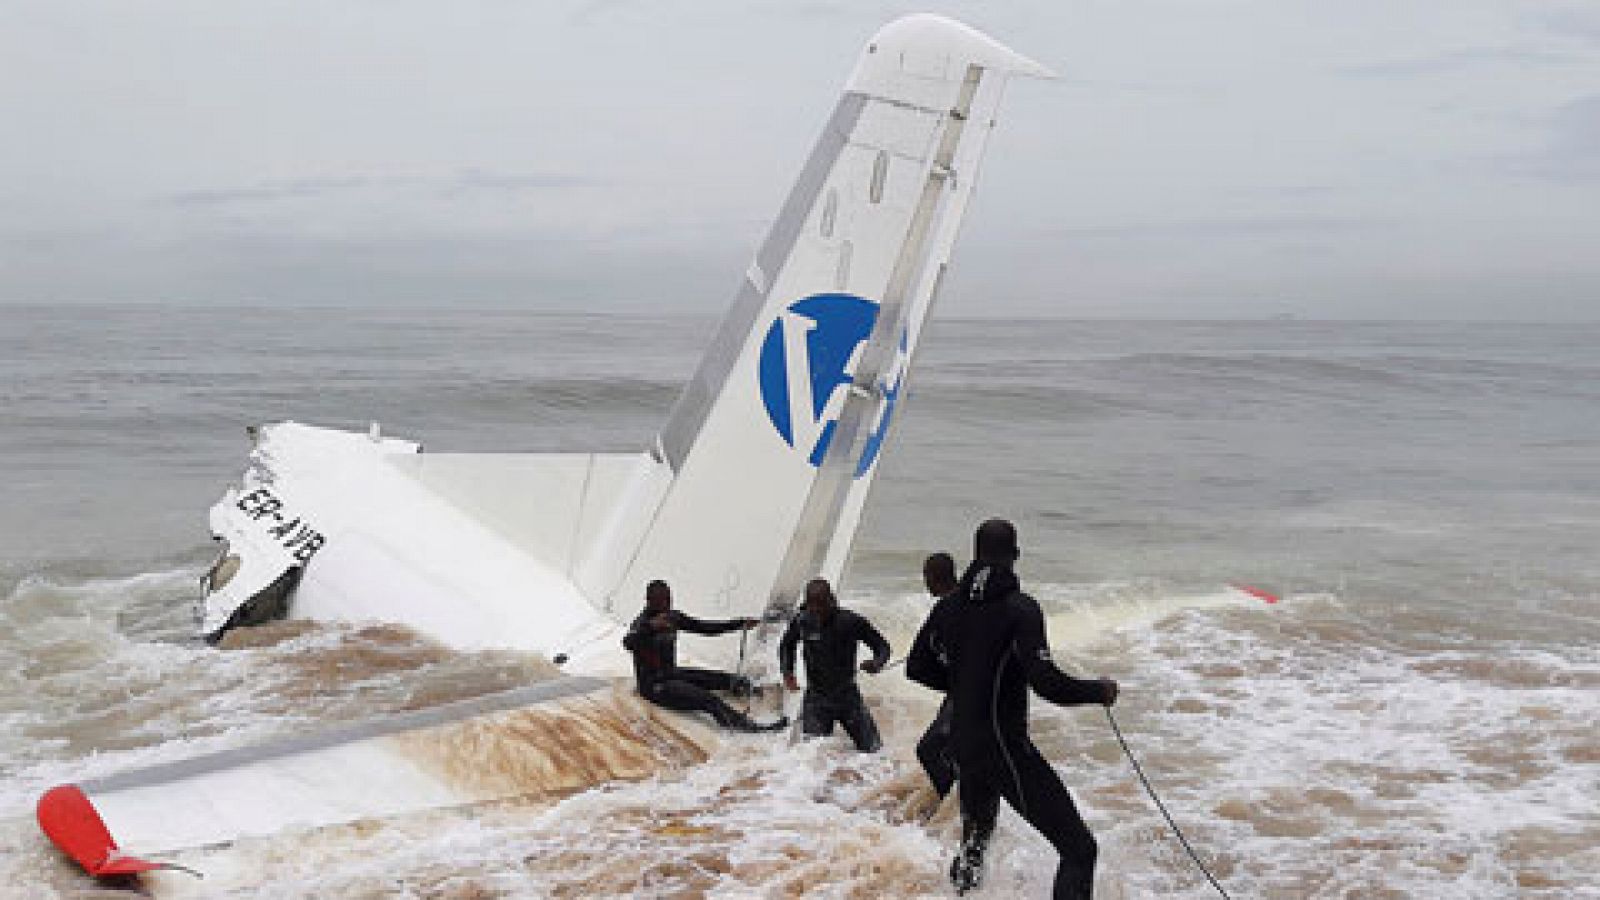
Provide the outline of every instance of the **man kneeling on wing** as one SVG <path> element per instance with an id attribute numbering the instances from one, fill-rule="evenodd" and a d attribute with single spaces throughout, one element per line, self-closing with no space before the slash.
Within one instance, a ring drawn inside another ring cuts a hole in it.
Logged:
<path id="1" fill-rule="evenodd" d="M 676 637 L 680 630 L 703 635 L 715 635 L 742 629 L 747 630 L 760 623 L 752 618 L 705 621 L 673 609 L 671 591 L 666 581 L 654 580 L 646 588 L 646 608 L 635 618 L 623 640 L 624 647 L 632 654 L 639 694 L 651 703 L 675 711 L 702 711 L 708 713 L 723 727 L 748 732 L 779 730 L 788 724 L 786 717 L 768 724 L 758 724 L 717 697 L 712 691 L 751 691 L 749 679 L 726 672 L 678 666 L 676 662 Z"/>

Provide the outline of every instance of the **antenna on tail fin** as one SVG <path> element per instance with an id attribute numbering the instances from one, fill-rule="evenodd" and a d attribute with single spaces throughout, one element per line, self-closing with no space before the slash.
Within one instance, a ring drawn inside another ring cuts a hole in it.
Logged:
<path id="1" fill-rule="evenodd" d="M 805 581 L 818 575 L 838 580 L 971 191 L 1005 83 L 1010 75 L 1051 76 L 1047 69 L 962 24 L 934 15 L 915 15 L 893 21 L 871 38 L 808 159 L 740 285 L 735 301 L 652 449 L 663 475 L 642 481 L 616 512 L 638 524 L 631 553 L 613 544 L 589 558 L 616 560 L 612 571 L 587 570 L 586 593 L 608 610 L 637 598 L 650 578 L 667 578 L 688 609 L 714 615 L 778 614 L 791 609 Z"/>

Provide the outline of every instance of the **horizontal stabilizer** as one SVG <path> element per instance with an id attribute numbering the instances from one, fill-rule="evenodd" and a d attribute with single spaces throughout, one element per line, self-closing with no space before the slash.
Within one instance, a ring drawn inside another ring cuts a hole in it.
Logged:
<path id="1" fill-rule="evenodd" d="M 571 577 L 584 549 L 593 543 L 617 500 L 637 470 L 652 464 L 644 454 L 569 454 L 421 453 L 388 457 L 390 464 L 546 565 Z"/>
<path id="2" fill-rule="evenodd" d="M 284 422 L 255 429 L 251 465 L 241 483 L 211 509 L 211 529 L 222 543 L 221 558 L 206 579 L 203 632 L 214 639 L 231 626 L 254 624 L 282 614 L 318 620 L 399 622 L 456 648 L 511 647 L 550 656 L 597 639 L 616 626 L 588 603 L 575 581 L 584 559 L 583 548 L 614 528 L 616 495 L 648 480 L 655 465 L 646 454 L 425 454 L 412 442 Z M 621 672 L 621 666 L 598 664 L 586 674 Z M 277 586 L 285 584 L 293 591 L 285 598 Z"/>

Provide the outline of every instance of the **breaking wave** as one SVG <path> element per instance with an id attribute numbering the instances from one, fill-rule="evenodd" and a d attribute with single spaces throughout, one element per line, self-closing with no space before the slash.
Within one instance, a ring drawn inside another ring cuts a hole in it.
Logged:
<path id="1" fill-rule="evenodd" d="M 1239 896 L 1582 896 L 1600 863 L 1600 832 L 1589 807 L 1600 786 L 1592 722 L 1600 718 L 1600 657 L 1595 650 L 1532 648 L 1508 641 L 1465 647 L 1443 635 L 1427 641 L 1385 628 L 1353 595 L 1292 595 L 1273 606 L 1231 590 L 1183 593 L 1152 581 L 1040 585 L 1064 666 L 1122 680 L 1118 718 L 1151 777 L 1212 870 Z M 182 855 L 206 880 L 165 872 L 150 879 L 161 895 L 318 897 L 945 896 L 944 867 L 959 830 L 952 802 L 937 810 L 910 751 L 936 700 L 892 673 L 864 682 L 889 750 L 861 757 L 841 737 L 791 745 L 781 737 L 710 737 L 704 725 L 642 708 L 624 686 L 568 729 L 562 757 L 531 763 L 480 735 L 450 762 L 467 777 L 498 778 L 539 765 L 579 776 L 567 786 L 485 805 L 280 835 Z M 241 634 L 220 651 L 190 641 L 174 605 L 186 598 L 195 573 L 188 569 L 80 582 L 25 578 L 0 603 L 6 666 L 0 836 L 3 882 L 78 897 L 83 878 L 39 838 L 27 813 L 43 787 L 374 714 L 428 706 L 549 677 L 547 662 L 513 655 L 453 653 L 401 629 L 281 623 Z M 1098 709 L 1059 710 L 1035 703 L 1035 738 L 1072 788 L 1102 847 L 1101 891 L 1108 897 L 1202 897 L 1209 891 L 1141 793 Z M 983 896 L 1044 895 L 1054 866 L 1051 849 L 1010 812 L 1003 814 Z M 899 648 L 927 608 L 926 597 L 888 585 L 844 597 L 884 625 Z"/>

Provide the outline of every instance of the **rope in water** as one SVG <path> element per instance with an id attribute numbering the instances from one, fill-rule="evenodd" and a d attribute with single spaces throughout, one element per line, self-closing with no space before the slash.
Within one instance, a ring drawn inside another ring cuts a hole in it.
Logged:
<path id="1" fill-rule="evenodd" d="M 1156 793 L 1124 737 L 1110 709 L 1107 705 L 1104 709 L 1108 721 L 1125 754 L 1146 791 L 1166 820 L 1170 828 L 1196 865 L 1210 883 L 1224 898 L 1231 899 L 1226 891 L 1201 860 Z"/>

